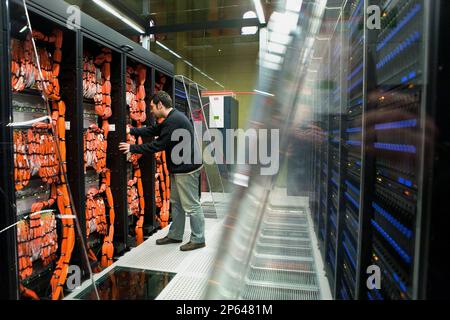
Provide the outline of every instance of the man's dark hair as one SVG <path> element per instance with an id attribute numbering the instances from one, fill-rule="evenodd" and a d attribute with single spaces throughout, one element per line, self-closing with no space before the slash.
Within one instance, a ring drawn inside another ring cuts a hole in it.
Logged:
<path id="1" fill-rule="evenodd" d="M 172 99 L 168 93 L 164 91 L 160 91 L 154 95 L 152 99 L 153 102 L 156 106 L 160 101 L 166 109 L 169 109 L 173 107 Z"/>

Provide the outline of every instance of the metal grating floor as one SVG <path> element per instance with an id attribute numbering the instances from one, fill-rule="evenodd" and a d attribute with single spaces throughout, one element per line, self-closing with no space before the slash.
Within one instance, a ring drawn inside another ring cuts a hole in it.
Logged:
<path id="1" fill-rule="evenodd" d="M 289 247 L 293 246 L 294 247 L 310 247 L 312 242 L 308 239 L 304 239 L 288 238 L 277 237 L 261 236 L 258 241 L 260 244 L 265 245 L 275 245 Z"/>
<path id="2" fill-rule="evenodd" d="M 246 282 L 240 296 L 243 299 L 292 299 L 305 300 L 330 299 L 330 290 L 323 271 L 323 263 L 317 248 L 317 243 L 312 226 L 309 208 L 300 209 L 273 207 L 268 213 L 263 224 L 263 229 L 258 239 L 246 278 Z M 186 253 L 179 250 L 179 245 L 155 246 L 155 240 L 166 235 L 168 229 L 164 229 L 151 237 L 142 245 L 132 250 L 103 272 L 95 276 L 97 279 L 116 266 L 133 267 L 149 270 L 176 272 L 175 276 L 164 289 L 156 299 L 161 300 L 193 300 L 202 299 L 208 282 L 209 275 L 214 265 L 214 260 L 221 238 L 221 233 L 225 230 L 221 219 L 206 219 L 205 231 L 207 247 L 202 249 Z M 184 242 L 188 241 L 190 232 L 189 219 L 187 219 Z M 73 298 L 73 293 L 68 298 Z"/>
<path id="3" fill-rule="evenodd" d="M 256 250 L 257 254 L 263 254 L 279 256 L 289 256 L 312 257 L 312 251 L 310 248 L 292 247 L 273 246 L 269 245 L 257 245 Z"/>
<path id="4" fill-rule="evenodd" d="M 299 238 L 308 239 L 310 234 L 306 231 L 298 231 L 282 229 L 274 228 L 267 228 L 262 231 L 262 235 L 265 236 L 270 236 L 286 238 Z"/>
<path id="5" fill-rule="evenodd" d="M 320 300 L 320 293 L 319 288 L 314 290 L 304 289 L 306 288 L 291 289 L 275 287 L 271 287 L 258 285 L 249 285 L 251 284 L 245 286 L 244 291 L 241 296 L 242 299 L 247 300 Z"/>
<path id="6" fill-rule="evenodd" d="M 300 271 L 292 271 L 280 269 L 251 268 L 248 278 L 252 283 L 257 282 L 267 283 L 272 285 L 277 284 L 281 285 L 282 287 L 297 286 L 299 285 L 313 287 L 317 288 L 318 284 L 317 277 L 314 272 Z"/>

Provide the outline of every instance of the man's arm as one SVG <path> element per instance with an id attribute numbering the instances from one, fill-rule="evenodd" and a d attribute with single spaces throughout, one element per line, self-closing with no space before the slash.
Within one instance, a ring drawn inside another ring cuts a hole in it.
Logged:
<path id="1" fill-rule="evenodd" d="M 152 154 L 165 150 L 170 145 L 171 141 L 171 135 L 172 131 L 169 126 L 168 128 L 167 125 L 160 133 L 158 139 L 150 143 L 147 143 L 139 145 L 135 144 L 130 146 L 130 151 L 131 153 L 140 154 Z"/>
<path id="2" fill-rule="evenodd" d="M 144 137 L 159 136 L 161 133 L 161 129 L 159 125 L 154 125 L 143 128 L 130 128 L 130 134 L 138 137 L 139 136 Z"/>

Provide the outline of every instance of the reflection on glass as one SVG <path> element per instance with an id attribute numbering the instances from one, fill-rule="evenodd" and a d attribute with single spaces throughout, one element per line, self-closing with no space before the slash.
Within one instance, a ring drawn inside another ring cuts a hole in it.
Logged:
<path id="1" fill-rule="evenodd" d="M 116 267 L 95 282 L 101 300 L 154 300 L 170 282 L 174 278 L 175 274 L 171 273 L 120 267 Z M 76 299 L 87 300 L 96 300 L 95 292 L 92 285 L 76 296 Z"/>

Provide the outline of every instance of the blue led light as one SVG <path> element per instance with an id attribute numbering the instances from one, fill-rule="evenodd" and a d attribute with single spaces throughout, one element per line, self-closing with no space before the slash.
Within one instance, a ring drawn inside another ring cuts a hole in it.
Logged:
<path id="1" fill-rule="evenodd" d="M 406 186 L 410 187 L 414 186 L 413 185 L 412 181 L 406 179 L 401 177 L 398 177 L 398 182 Z"/>
<path id="2" fill-rule="evenodd" d="M 338 184 L 334 178 L 332 178 L 331 181 L 337 188 L 338 186 Z"/>
<path id="3" fill-rule="evenodd" d="M 357 161 L 356 163 L 360 168 L 362 164 L 361 161 Z"/>
<path id="4" fill-rule="evenodd" d="M 421 35 L 419 31 L 415 31 L 401 43 L 392 51 L 381 59 L 377 64 L 376 66 L 377 70 L 381 69 L 383 67 L 387 64 L 393 59 L 406 49 L 411 46 L 419 40 Z M 415 78 L 416 76 L 416 72 L 412 72 L 407 76 L 411 79 Z"/>
<path id="5" fill-rule="evenodd" d="M 376 289 L 372 290 L 374 291 L 376 296 L 378 300 L 384 300 L 384 299 L 380 292 Z"/>
<path id="6" fill-rule="evenodd" d="M 362 128 L 360 127 L 356 128 L 351 128 L 346 130 L 347 133 L 357 133 L 362 132 Z"/>
<path id="7" fill-rule="evenodd" d="M 398 275 L 394 272 L 392 274 L 394 279 L 399 285 L 401 289 L 405 294 L 407 290 L 406 286 L 401 280 Z"/>
<path id="8" fill-rule="evenodd" d="M 343 245 L 344 249 L 347 254 L 348 258 L 349 257 L 352 264 L 355 269 L 356 269 L 356 265 L 353 257 L 352 257 L 350 252 L 348 248 L 347 247 L 346 243 L 343 243 Z"/>
<path id="9" fill-rule="evenodd" d="M 336 218 L 334 215 L 330 215 L 330 220 L 332 223 L 335 229 L 337 229 Z"/>
<path id="10" fill-rule="evenodd" d="M 360 190 L 349 182 L 350 181 L 346 180 L 345 183 L 347 186 L 349 188 L 355 193 L 358 195 L 360 195 Z"/>
<path id="11" fill-rule="evenodd" d="M 405 128 L 416 127 L 417 125 L 417 121 L 416 119 L 412 119 L 410 120 L 409 120 L 394 122 L 379 124 L 375 125 L 375 130 L 383 130 L 398 129 Z"/>
<path id="12" fill-rule="evenodd" d="M 378 205 L 377 203 L 373 202 L 372 207 L 379 213 L 397 229 L 404 235 L 409 239 L 413 237 L 413 232 L 401 223 L 385 210 Z"/>
<path id="13" fill-rule="evenodd" d="M 345 195 L 348 200 L 356 207 L 359 209 L 359 207 L 360 207 L 358 202 L 355 201 L 357 200 L 354 200 L 348 192 L 345 192 Z"/>
<path id="14" fill-rule="evenodd" d="M 390 40 L 410 21 L 419 13 L 421 9 L 421 5 L 420 4 L 416 4 L 411 10 L 401 21 L 388 35 L 377 47 L 376 50 L 378 52 L 385 47 Z"/>
<path id="15" fill-rule="evenodd" d="M 362 63 L 357 67 L 356 67 L 354 71 L 347 77 L 348 82 L 349 81 L 357 74 L 361 71 L 363 67 L 363 63 Z"/>
<path id="16" fill-rule="evenodd" d="M 357 251 L 356 250 L 351 242 L 350 238 L 346 231 L 344 231 L 343 234 L 343 243 L 344 241 L 347 245 L 352 257 L 355 257 L 357 255 Z"/>
<path id="17" fill-rule="evenodd" d="M 362 142 L 361 141 L 349 140 L 346 142 L 348 145 L 357 146 L 361 146 L 362 144 Z"/>
<path id="18" fill-rule="evenodd" d="M 362 77 L 360 78 L 353 83 L 348 89 L 347 92 L 349 93 L 359 85 L 363 83 L 363 79 Z"/>
<path id="19" fill-rule="evenodd" d="M 381 149 L 398 152 L 411 153 L 416 153 L 416 147 L 411 145 L 392 144 L 384 143 L 375 143 L 374 145 L 376 149 Z"/>
<path id="20" fill-rule="evenodd" d="M 387 240 L 400 256 L 406 263 L 411 264 L 412 259 L 384 230 L 382 227 L 377 224 L 375 220 L 371 219 L 371 223 L 380 234 Z"/>

